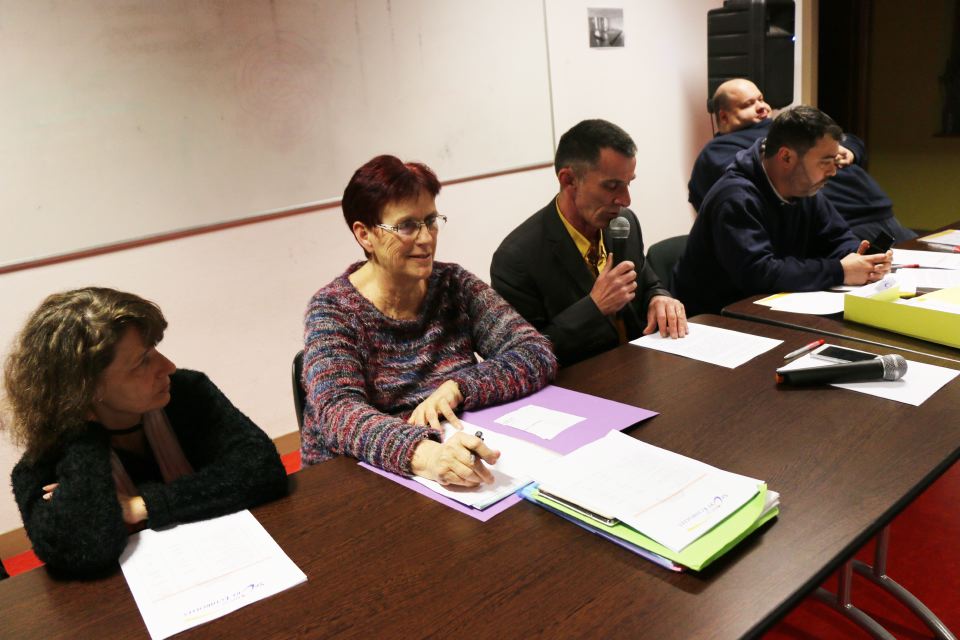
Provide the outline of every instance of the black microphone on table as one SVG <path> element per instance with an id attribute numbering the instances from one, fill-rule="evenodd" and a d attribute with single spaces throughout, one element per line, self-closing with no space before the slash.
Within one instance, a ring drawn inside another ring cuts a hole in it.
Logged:
<path id="1" fill-rule="evenodd" d="M 907 362 L 901 355 L 892 354 L 880 356 L 872 360 L 846 363 L 815 367 L 798 368 L 789 370 L 777 369 L 776 374 L 776 380 L 778 384 L 783 384 L 800 386 L 863 381 L 881 380 L 894 381 L 903 377 L 907 370 Z"/>
<path id="2" fill-rule="evenodd" d="M 610 221 L 607 229 L 610 249 L 613 254 L 614 266 L 622 262 L 626 251 L 627 240 L 630 234 L 631 228 L 630 221 L 625 217 L 619 216 Z"/>

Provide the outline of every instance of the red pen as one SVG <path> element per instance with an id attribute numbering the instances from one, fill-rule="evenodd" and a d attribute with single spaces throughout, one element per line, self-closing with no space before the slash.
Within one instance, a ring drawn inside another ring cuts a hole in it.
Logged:
<path id="1" fill-rule="evenodd" d="M 819 339 L 804 346 L 796 350 L 791 352 L 784 357 L 784 359 L 790 359 L 813 350 L 814 349 L 826 343 L 824 339 Z"/>

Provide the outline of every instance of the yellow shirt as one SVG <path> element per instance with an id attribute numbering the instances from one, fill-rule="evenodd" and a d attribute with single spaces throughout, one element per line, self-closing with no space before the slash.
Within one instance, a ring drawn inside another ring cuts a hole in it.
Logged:
<path id="1" fill-rule="evenodd" d="M 568 222 L 561 212 L 558 201 L 555 201 L 556 210 L 566 230 L 574 241 L 576 246 L 587 265 L 592 271 L 593 267 L 587 257 L 590 249 L 590 241 Z M 606 263 L 607 253 L 603 241 L 603 234 L 601 229 L 597 248 L 599 256 L 597 263 L 597 270 L 602 272 Z"/>
<path id="2" fill-rule="evenodd" d="M 593 268 L 587 256 L 590 250 L 590 241 L 571 225 L 562 214 L 557 198 L 555 202 L 557 212 L 564 226 L 568 233 L 574 241 L 576 246 L 585 262 L 592 272 Z M 606 264 L 607 254 L 603 241 L 603 234 L 601 229 L 599 236 L 597 268 L 598 272 L 602 272 Z M 627 339 L 625 323 L 621 317 L 615 315 L 610 317 L 617 331 L 620 344 L 625 343 Z"/>

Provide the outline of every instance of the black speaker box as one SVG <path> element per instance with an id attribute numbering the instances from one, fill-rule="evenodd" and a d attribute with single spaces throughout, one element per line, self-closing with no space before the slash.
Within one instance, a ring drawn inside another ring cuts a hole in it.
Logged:
<path id="1" fill-rule="evenodd" d="M 708 11 L 708 98 L 712 97 L 717 87 L 726 80 L 741 77 L 753 81 L 762 91 L 767 102 L 774 108 L 781 108 L 793 102 L 795 22 L 795 0 L 725 0 L 723 7 Z"/>

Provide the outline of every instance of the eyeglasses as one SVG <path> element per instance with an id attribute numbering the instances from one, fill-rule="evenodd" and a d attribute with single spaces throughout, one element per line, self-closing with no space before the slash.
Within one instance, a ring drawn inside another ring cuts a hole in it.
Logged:
<path id="1" fill-rule="evenodd" d="M 420 231 L 421 227 L 426 227 L 430 233 L 434 233 L 444 226 L 447 220 L 447 216 L 438 214 L 429 216 L 424 221 L 410 220 L 406 220 L 396 225 L 378 224 L 374 226 L 393 232 L 403 239 L 412 239 L 418 236 Z"/>

